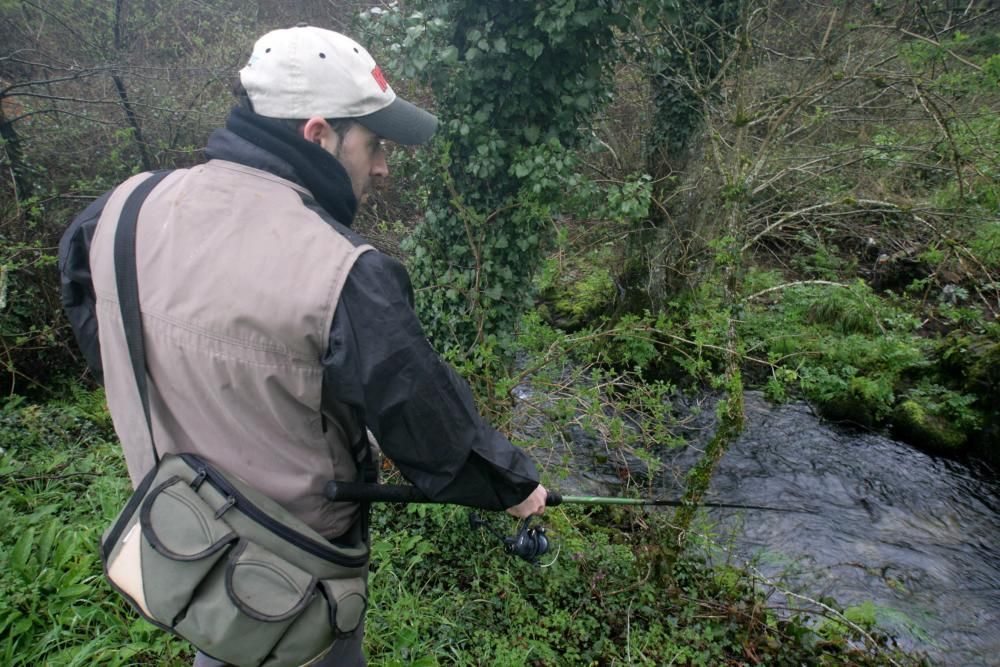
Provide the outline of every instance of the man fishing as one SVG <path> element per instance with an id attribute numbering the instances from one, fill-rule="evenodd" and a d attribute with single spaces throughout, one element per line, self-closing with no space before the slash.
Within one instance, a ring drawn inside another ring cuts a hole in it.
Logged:
<path id="1" fill-rule="evenodd" d="M 72 223 L 59 246 L 64 306 L 89 364 L 102 383 L 134 486 L 154 466 L 149 431 L 159 454 L 192 452 L 249 482 L 335 544 L 366 533 L 366 518 L 357 503 L 328 501 L 323 494 L 327 481 L 372 481 L 375 467 L 368 430 L 406 478 L 430 498 L 527 517 L 544 512 L 546 493 L 531 459 L 479 416 L 467 385 L 431 348 L 414 313 L 412 287 L 402 264 L 372 248 L 350 228 L 357 208 L 389 173 L 384 143 L 423 144 L 435 133 L 436 117 L 397 96 L 369 52 L 345 35 L 311 26 L 272 31 L 259 39 L 238 80 L 238 105 L 207 142 L 207 164 L 171 173 L 150 192 L 137 219 L 136 250 L 151 427 L 147 427 L 123 330 L 115 284 L 114 231 L 125 199 L 146 175 L 135 177 L 97 200 Z M 363 620 L 352 636 L 336 641 L 320 665 L 363 665 Z M 204 667 L 224 664 L 199 652 L 194 665 Z"/>

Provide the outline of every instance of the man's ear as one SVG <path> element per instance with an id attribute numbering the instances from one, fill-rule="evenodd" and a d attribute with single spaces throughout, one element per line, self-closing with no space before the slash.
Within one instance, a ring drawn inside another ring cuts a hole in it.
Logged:
<path id="1" fill-rule="evenodd" d="M 308 119 L 304 125 L 302 130 L 303 136 L 307 141 L 321 145 L 324 141 L 329 139 L 329 135 L 334 134 L 326 121 L 321 117 L 316 116 Z"/>

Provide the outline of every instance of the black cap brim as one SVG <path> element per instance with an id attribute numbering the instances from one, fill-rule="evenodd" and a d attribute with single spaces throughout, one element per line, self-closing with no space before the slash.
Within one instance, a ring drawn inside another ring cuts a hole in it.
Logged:
<path id="1" fill-rule="evenodd" d="M 373 132 L 382 137 L 400 144 L 409 145 L 422 144 L 429 140 L 436 130 L 438 122 L 436 116 L 397 96 L 391 104 L 371 114 L 354 118 L 358 122 Z"/>

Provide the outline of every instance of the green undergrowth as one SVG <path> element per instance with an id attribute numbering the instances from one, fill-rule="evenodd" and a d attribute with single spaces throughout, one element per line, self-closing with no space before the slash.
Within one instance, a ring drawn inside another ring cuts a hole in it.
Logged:
<path id="1" fill-rule="evenodd" d="M 749 363 L 756 366 L 756 376 L 771 398 L 779 402 L 800 394 L 818 406 L 827 418 L 891 430 L 894 435 L 932 452 L 951 453 L 965 451 L 974 440 L 982 448 L 990 445 L 982 434 L 997 392 L 992 379 L 972 368 L 977 359 L 960 351 L 971 346 L 988 351 L 996 344 L 995 327 L 981 320 L 965 328 L 968 334 L 942 337 L 926 330 L 919 302 L 907 296 L 876 292 L 861 280 L 851 283 L 787 284 L 774 274 L 757 272 L 752 279 L 761 298 L 749 299 L 742 321 Z M 985 378 L 977 382 L 968 381 L 975 376 Z"/>
<path id="2" fill-rule="evenodd" d="M 848 625 L 810 630 L 802 619 L 778 620 L 742 571 L 684 560 L 669 581 L 655 575 L 655 536 L 661 533 L 665 515 L 603 510 L 549 510 L 545 519 L 553 546 L 538 568 L 504 554 L 498 538 L 483 530 L 471 531 L 465 508 L 418 506 L 400 508 L 379 507 L 373 517 L 374 542 L 366 645 L 371 665 L 584 665 L 588 664 L 685 665 L 889 665 L 882 652 L 863 648 Z M 0 410 L 0 527 L 0 665 L 188 665 L 192 659 L 191 648 L 139 619 L 104 583 L 97 551 L 99 535 L 129 495 L 127 476 L 100 391 L 74 390 L 72 400 L 41 405 L 11 399 Z M 517 525 L 507 515 L 489 515 L 499 531 L 510 535 Z"/>
<path id="3" fill-rule="evenodd" d="M 696 559 L 681 560 L 669 581 L 655 576 L 650 556 L 657 548 L 647 543 L 649 536 L 663 533 L 663 515 L 645 515 L 630 511 L 549 510 L 545 519 L 553 546 L 538 568 L 505 555 L 497 538 L 483 531 L 469 534 L 467 510 L 456 507 L 413 507 L 380 512 L 376 521 L 375 564 L 367 644 L 373 664 L 396 665 L 694 665 L 892 665 L 883 649 L 863 649 L 849 624 L 823 623 L 816 631 L 801 617 L 782 621 L 764 605 L 762 594 L 751 589 L 746 572 L 726 567 L 710 567 Z M 514 520 L 495 519 L 501 531 L 514 532 Z M 905 664 L 918 664 L 911 659 L 894 655 Z"/>
<path id="4" fill-rule="evenodd" d="M 0 664 L 13 666 L 66 665 L 190 664 L 191 655 L 182 643 L 172 640 L 151 625 L 138 620 L 103 582 L 97 547 L 101 533 L 128 498 L 128 478 L 103 401 L 103 392 L 77 392 L 74 402 L 41 405 L 9 401 L 0 412 L 0 556 Z"/>
<path id="5" fill-rule="evenodd" d="M 1000 354 L 1000 325 L 966 302 L 972 298 L 958 287 L 929 302 L 916 288 L 900 293 L 876 290 L 863 280 L 831 276 L 820 279 L 794 280 L 777 271 L 754 269 L 748 273 L 745 292 L 734 315 L 742 345 L 743 370 L 747 387 L 763 390 L 774 403 L 805 398 L 827 419 L 880 430 L 929 452 L 953 455 L 973 454 L 994 462 L 1000 455 L 1000 420 L 995 407 L 1000 396 L 1000 377 L 995 370 Z M 635 412 L 635 398 L 644 396 L 641 409 L 653 424 L 669 417 L 648 396 L 666 396 L 678 389 L 702 389 L 720 376 L 729 316 L 705 289 L 679 295 L 663 313 L 591 318 L 584 327 L 570 332 L 559 331 L 543 309 L 528 315 L 522 323 L 519 344 L 550 364 L 541 374 L 561 373 L 567 359 L 578 376 L 588 374 L 615 394 L 615 412 Z M 559 386 L 557 379 L 547 378 L 549 386 Z"/>

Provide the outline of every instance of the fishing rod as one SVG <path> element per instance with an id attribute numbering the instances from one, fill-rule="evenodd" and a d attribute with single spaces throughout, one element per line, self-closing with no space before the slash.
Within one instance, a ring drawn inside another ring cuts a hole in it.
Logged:
<path id="1" fill-rule="evenodd" d="M 363 502 L 380 502 L 410 504 L 418 503 L 431 504 L 447 504 L 447 502 L 430 499 L 416 487 L 408 485 L 386 485 L 351 482 L 329 481 L 326 486 L 325 494 L 328 499 L 334 501 Z M 658 506 L 683 507 L 691 504 L 679 499 L 652 499 L 617 497 L 587 496 L 565 495 L 551 490 L 547 492 L 546 507 L 554 507 L 564 504 L 609 505 Z M 815 513 L 810 510 L 758 505 L 703 502 L 695 505 L 699 507 L 769 511 L 799 513 Z"/>
<path id="2" fill-rule="evenodd" d="M 436 504 L 448 504 L 447 502 L 431 499 L 416 487 L 408 485 L 386 485 L 352 482 L 329 481 L 324 492 L 328 500 L 344 502 L 379 502 L 409 504 L 413 503 Z M 548 551 L 549 544 L 544 526 L 531 526 L 531 517 L 524 519 L 514 536 L 504 536 L 488 522 L 470 512 L 470 527 L 486 529 L 501 540 L 507 552 L 538 566 L 538 559 Z M 678 499 L 651 499 L 614 497 L 564 495 L 556 491 L 548 490 L 546 498 L 546 507 L 554 507 L 564 504 L 654 506 L 684 507 L 691 504 Z M 802 513 L 816 513 L 810 510 L 757 505 L 699 502 L 697 507 Z"/>

